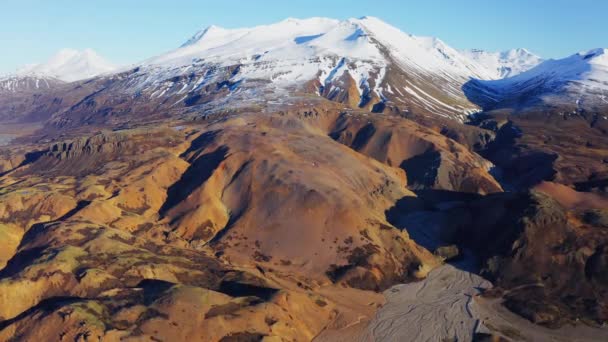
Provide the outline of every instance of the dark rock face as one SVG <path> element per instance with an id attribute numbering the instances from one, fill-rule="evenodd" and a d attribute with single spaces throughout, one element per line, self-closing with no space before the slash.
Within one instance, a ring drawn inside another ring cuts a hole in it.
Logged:
<path id="1" fill-rule="evenodd" d="M 491 161 L 501 169 L 503 180 L 516 189 L 525 190 L 543 181 L 551 181 L 575 186 L 583 191 L 595 190 L 605 192 L 608 176 L 608 164 L 604 163 L 605 152 L 608 148 L 608 120 L 603 119 L 603 113 L 580 112 L 575 114 L 565 114 L 558 111 L 548 109 L 544 111 L 532 111 L 516 114 L 499 111 L 477 116 L 471 123 L 476 126 L 489 129 L 495 132 L 497 138 L 484 146 L 480 145 L 477 150 L 482 156 Z"/>
<path id="2" fill-rule="evenodd" d="M 505 289 L 505 306 L 538 324 L 557 326 L 580 319 L 593 324 L 608 321 L 608 283 L 603 271 L 607 265 L 608 232 L 597 224 L 597 220 L 580 221 L 574 212 L 569 212 L 554 200 L 544 194 L 532 192 L 521 194 L 504 194 L 490 195 L 468 204 L 471 221 L 464 223 L 460 232 L 460 242 L 476 251 L 484 259 L 483 275 L 492 280 L 501 288 Z"/>
<path id="3" fill-rule="evenodd" d="M 400 166 L 403 169 L 408 171 L 408 180 L 413 187 L 422 189 L 425 188 L 432 188 L 436 181 L 441 163 L 441 154 L 436 151 L 429 151 L 413 157 L 402 162 Z"/>
<path id="4" fill-rule="evenodd" d="M 55 88 L 65 83 L 58 79 L 51 77 L 21 76 L 12 76 L 0 80 L 0 94 L 5 95 L 10 95 L 28 93 L 35 93 Z"/>
<path id="5" fill-rule="evenodd" d="M 91 82 L 93 81 L 82 82 L 66 83 L 56 79 L 41 79 L 26 77 L 20 79 L 18 87 L 15 91 L 0 91 L 0 122 L 26 123 L 39 122 L 44 122 L 50 119 L 53 115 L 64 111 L 103 87 L 103 82 Z M 2 88 L 2 82 L 0 82 L 0 88 Z"/>

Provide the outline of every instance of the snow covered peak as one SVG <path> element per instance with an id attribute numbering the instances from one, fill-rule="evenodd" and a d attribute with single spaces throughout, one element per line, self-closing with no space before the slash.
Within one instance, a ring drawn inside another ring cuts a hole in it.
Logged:
<path id="1" fill-rule="evenodd" d="M 536 67 L 512 78 L 504 80 L 503 84 L 511 84 L 515 82 L 521 82 L 533 79 L 543 79 L 543 82 L 550 84 L 565 84 L 574 81 L 589 87 L 608 89 L 608 54 L 606 48 L 600 48 L 578 53 L 562 59 L 554 59 L 548 60 L 540 64 Z"/>
<path id="2" fill-rule="evenodd" d="M 459 51 L 437 38 L 412 36 L 375 17 L 365 17 L 342 20 L 315 17 L 307 19 L 288 18 L 275 24 L 233 29 L 210 26 L 198 32 L 178 48 L 147 60 L 131 69 L 129 90 L 155 98 L 165 96 L 175 96 L 175 106 L 196 93 L 218 91 L 227 97 L 241 95 L 248 91 L 270 94 L 285 94 L 291 91 L 312 91 L 318 95 L 363 108 L 397 108 L 415 113 L 422 112 L 463 119 L 470 112 L 479 110 L 479 105 L 473 102 L 463 88 L 473 80 L 499 80 L 491 85 L 507 84 L 504 79 L 517 79 L 518 75 L 528 74 L 543 60 L 526 49 L 515 49 L 502 52 L 487 52 L 479 50 Z M 599 63 L 606 55 L 604 49 L 579 54 L 578 58 L 592 60 L 586 63 Z"/>
<path id="3" fill-rule="evenodd" d="M 516 49 L 507 50 L 500 53 L 501 57 L 504 58 L 510 58 L 525 57 L 525 58 L 533 56 L 536 57 L 533 53 L 528 50 L 524 48 L 514 48 Z"/>
<path id="4" fill-rule="evenodd" d="M 81 51 L 73 49 L 63 49 L 59 51 L 46 62 L 41 64 L 36 64 L 24 67 L 17 72 L 17 76 L 37 76 L 55 78 L 66 82 L 70 82 L 90 78 L 95 76 L 113 71 L 116 67 L 100 56 L 92 49 L 85 49 Z"/>
<path id="5" fill-rule="evenodd" d="M 542 59 L 536 55 L 523 48 L 518 48 L 500 52 L 489 52 L 477 49 L 461 51 L 467 56 L 487 69 L 491 73 L 493 79 L 500 79 L 514 76 L 530 69 L 542 62 Z"/>
<path id="6" fill-rule="evenodd" d="M 405 68 L 417 68 L 425 72 L 449 74 L 453 77 L 467 79 L 472 77 L 485 79 L 492 78 L 492 74 L 459 51 L 451 47 L 441 40 L 434 37 L 415 36 L 404 32 L 393 26 L 375 17 L 364 17 L 353 21 L 362 26 L 365 32 L 379 44 L 381 49 L 388 53 L 392 59 Z"/>
<path id="7" fill-rule="evenodd" d="M 249 28 L 227 29 L 211 26 L 197 33 L 179 48 L 157 57 L 145 61 L 143 65 L 179 67 L 190 65 L 195 61 L 215 62 L 225 65 L 245 63 L 247 61 L 275 61 L 279 63 L 296 60 L 306 61 L 312 58 L 332 57 L 352 60 L 385 60 L 390 58 L 404 65 L 430 72 L 450 73 L 461 78 L 475 77 L 480 78 L 494 78 L 492 73 L 437 38 L 418 37 L 405 33 L 375 17 L 353 18 L 341 21 L 327 18 L 314 17 L 307 19 L 289 18 L 277 23 Z"/>
<path id="8" fill-rule="evenodd" d="M 598 65 L 608 66 L 608 49 L 604 48 L 598 48 L 587 51 L 579 52 L 577 55 L 582 57 L 584 61 L 585 59 L 588 63 Z"/>
<path id="9" fill-rule="evenodd" d="M 566 105 L 581 109 L 595 110 L 608 104 L 608 54 L 606 48 L 601 48 L 581 52 L 562 59 L 551 59 L 543 62 L 531 69 L 515 76 L 493 81 L 480 81 L 479 83 L 491 91 L 492 107 L 517 103 L 521 106 L 526 104 L 533 105 L 537 103 L 548 104 L 553 106 Z"/>
<path id="10" fill-rule="evenodd" d="M 195 44 L 205 38 L 209 38 L 209 36 L 218 35 L 219 35 L 226 31 L 227 30 L 223 28 L 215 25 L 211 25 L 206 28 L 200 31 L 199 31 L 183 44 L 180 46 L 183 47 L 189 46 Z"/>
<path id="11" fill-rule="evenodd" d="M 461 87 L 472 78 L 491 79 L 495 78 L 493 73 L 437 38 L 412 36 L 374 17 L 365 17 L 342 20 L 316 17 L 305 19 L 289 18 L 273 24 L 246 28 L 230 29 L 212 26 L 200 31 L 178 48 L 140 63 L 134 70 L 135 87 L 131 90 L 161 96 L 174 93 L 185 99 L 189 93 L 207 89 L 212 84 L 221 88 L 225 86 L 234 94 L 246 89 L 260 90 L 260 84 L 271 93 L 290 91 L 296 89 L 311 91 L 331 99 L 338 98 L 354 106 L 371 108 L 378 103 L 380 109 L 385 103 L 412 111 L 422 110 L 431 111 L 443 116 L 463 115 L 477 108 L 466 99 Z"/>
<path id="12" fill-rule="evenodd" d="M 366 36 L 355 20 L 338 21 L 334 19 L 316 17 L 306 19 L 289 18 L 274 24 L 257 26 L 249 28 L 227 29 L 211 26 L 199 32 L 179 48 L 157 57 L 152 58 L 142 63 L 146 65 L 169 66 L 176 67 L 188 65 L 197 60 L 220 63 L 225 65 L 241 63 L 247 60 L 258 59 L 284 61 L 297 59 L 304 60 L 315 56 L 320 57 L 330 54 L 342 57 L 369 57 L 370 49 L 358 49 L 363 44 L 356 44 L 357 35 Z M 344 51 L 351 47 L 353 51 Z"/>
<path id="13" fill-rule="evenodd" d="M 288 18 L 277 23 L 269 25 L 264 25 L 248 28 L 227 29 L 215 25 L 211 25 L 204 29 L 198 32 L 180 47 L 186 47 L 199 44 L 199 48 L 211 48 L 216 45 L 210 43 L 210 41 L 220 45 L 232 42 L 245 35 L 257 35 L 260 42 L 268 38 L 277 38 L 283 36 L 288 36 L 302 30 L 302 26 L 310 29 L 323 30 L 329 26 L 338 22 L 337 20 L 316 17 L 305 19 Z"/>

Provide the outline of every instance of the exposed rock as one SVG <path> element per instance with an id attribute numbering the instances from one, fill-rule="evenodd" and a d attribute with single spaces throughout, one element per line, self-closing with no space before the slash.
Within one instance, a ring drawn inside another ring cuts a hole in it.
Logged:
<path id="1" fill-rule="evenodd" d="M 83 155 L 108 154 L 117 153 L 122 149 L 133 148 L 134 141 L 128 139 L 128 137 L 119 133 L 100 133 L 91 137 L 86 137 L 80 138 L 70 141 L 66 141 L 54 144 L 49 148 L 48 154 L 60 160 L 79 157 Z"/>
<path id="2" fill-rule="evenodd" d="M 442 246 L 438 248 L 434 251 L 434 254 L 442 258 L 443 260 L 448 261 L 450 260 L 458 257 L 460 253 L 458 247 L 455 245 L 450 245 L 448 246 Z"/>

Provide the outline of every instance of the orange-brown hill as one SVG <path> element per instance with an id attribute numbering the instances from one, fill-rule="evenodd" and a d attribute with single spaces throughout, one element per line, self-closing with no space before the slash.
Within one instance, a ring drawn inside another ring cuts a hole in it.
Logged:
<path id="1" fill-rule="evenodd" d="M 11 163 L 0 179 L 0 232 L 9 246 L 0 256 L 0 339 L 72 338 L 137 339 L 152 337 L 177 340 L 195 339 L 208 340 L 269 337 L 308 341 L 328 325 L 336 329 L 370 317 L 383 299 L 372 291 L 425 276 L 440 261 L 387 221 L 384 213 L 401 198 L 416 196 L 407 189 L 406 173 L 337 142 L 327 134 L 336 126 L 337 112 L 319 110 L 223 117 L 208 123 L 186 124 L 176 127 L 144 127 L 114 132 L 104 131 L 43 144 L 25 145 L 6 154 L 20 163 Z M 201 337 L 200 331 L 214 331 Z M 429 132 L 433 139 L 443 138 Z"/>

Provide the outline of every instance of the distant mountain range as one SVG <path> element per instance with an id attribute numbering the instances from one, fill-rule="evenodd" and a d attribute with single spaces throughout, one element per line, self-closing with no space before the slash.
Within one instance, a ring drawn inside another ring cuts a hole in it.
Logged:
<path id="1" fill-rule="evenodd" d="M 251 106 L 253 102 L 278 101 L 285 94 L 306 93 L 321 96 L 348 106 L 378 112 L 406 113 L 439 116 L 462 121 L 471 113 L 516 103 L 519 108 L 548 99 L 579 108 L 589 105 L 597 107 L 608 103 L 603 92 L 607 87 L 605 48 L 577 54 L 561 60 L 544 60 L 522 48 L 497 53 L 474 50 L 458 51 L 437 38 L 412 36 L 372 16 L 341 21 L 327 18 L 289 19 L 274 24 L 240 29 L 227 29 L 211 26 L 197 33 L 176 49 L 126 68 L 117 68 L 91 50 L 63 50 L 46 63 L 23 68 L 17 74 L 0 79 L 0 90 L 11 92 L 32 92 L 72 88 L 63 84 L 87 79 L 91 89 L 87 111 L 113 112 L 117 102 L 149 107 L 153 104 L 153 111 L 201 106 L 220 108 L 225 104 Z M 78 111 L 78 103 L 66 103 L 59 112 Z M 63 97 L 59 91 L 54 97 Z"/>

